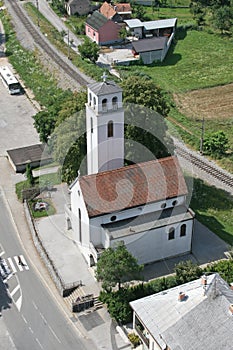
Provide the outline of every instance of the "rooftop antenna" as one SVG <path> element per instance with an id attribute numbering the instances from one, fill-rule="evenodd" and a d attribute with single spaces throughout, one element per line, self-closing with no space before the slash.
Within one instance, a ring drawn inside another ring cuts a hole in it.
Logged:
<path id="1" fill-rule="evenodd" d="M 107 77 L 108 77 L 105 71 L 101 77 L 103 80 L 103 82 L 106 82 Z"/>

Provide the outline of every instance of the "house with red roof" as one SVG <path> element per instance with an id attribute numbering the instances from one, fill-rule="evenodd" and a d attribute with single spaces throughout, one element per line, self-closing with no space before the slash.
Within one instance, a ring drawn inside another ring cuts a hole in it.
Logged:
<path id="1" fill-rule="evenodd" d="M 102 14 L 107 18 L 112 20 L 115 22 L 123 22 L 123 21 L 131 18 L 132 13 L 132 9 L 130 3 L 120 3 L 114 4 L 114 5 L 105 1 L 102 5 L 99 10 L 101 14 Z"/>
<path id="2" fill-rule="evenodd" d="M 129 251 L 137 258 L 138 262 L 144 264 L 190 252 L 191 248 L 194 214 L 188 207 L 186 200 L 188 192 L 182 171 L 176 156 L 171 156 L 140 163 L 124 166 L 124 110 L 122 102 L 122 89 L 113 82 L 104 80 L 103 82 L 98 82 L 88 85 L 88 100 L 86 106 L 87 160 L 87 175 L 77 177 L 70 187 L 70 207 L 66 207 L 66 216 L 67 226 L 73 239 L 79 246 L 89 265 L 95 264 L 104 249 L 115 246 L 119 242 L 123 242 Z"/>

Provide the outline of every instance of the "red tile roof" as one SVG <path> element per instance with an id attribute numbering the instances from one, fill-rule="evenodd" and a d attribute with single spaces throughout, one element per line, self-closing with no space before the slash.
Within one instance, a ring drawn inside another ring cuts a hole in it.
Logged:
<path id="1" fill-rule="evenodd" d="M 116 11 L 115 11 L 113 6 L 110 4 L 106 2 L 104 2 L 102 6 L 101 6 L 99 10 L 102 15 L 109 19 L 111 19 L 115 14 L 116 16 Z"/>
<path id="2" fill-rule="evenodd" d="M 130 3 L 118 3 L 120 4 L 115 4 L 114 8 L 117 13 L 131 12 L 132 11 Z"/>
<path id="3" fill-rule="evenodd" d="M 80 178 L 80 184 L 89 216 L 92 217 L 112 212 L 131 208 L 165 199 L 187 194 L 187 189 L 183 174 L 176 156 L 172 156 L 157 160 L 136 164 L 113 170 L 91 175 L 87 175 Z"/>

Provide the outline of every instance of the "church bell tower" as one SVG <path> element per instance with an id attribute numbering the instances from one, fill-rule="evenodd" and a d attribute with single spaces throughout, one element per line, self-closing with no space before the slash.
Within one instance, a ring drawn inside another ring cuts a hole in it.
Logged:
<path id="1" fill-rule="evenodd" d="M 88 85 L 88 101 L 86 104 L 86 120 L 87 142 L 87 165 L 88 175 L 97 173 L 108 170 L 111 170 L 123 167 L 124 163 L 124 112 L 122 104 L 122 89 L 112 81 L 106 81 L 106 74 L 103 77 L 103 82 L 92 83 Z"/>

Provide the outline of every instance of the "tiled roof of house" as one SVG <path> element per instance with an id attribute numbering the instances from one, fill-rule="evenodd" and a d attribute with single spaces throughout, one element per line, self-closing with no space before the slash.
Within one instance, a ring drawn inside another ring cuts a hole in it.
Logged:
<path id="1" fill-rule="evenodd" d="M 116 12 L 113 6 L 110 4 L 106 2 L 104 2 L 102 6 L 101 6 L 99 10 L 101 14 L 105 16 L 106 18 L 111 19 L 112 19 L 115 14 L 116 16 Z"/>
<path id="2" fill-rule="evenodd" d="M 88 85 L 88 87 L 95 95 L 99 96 L 112 93 L 116 93 L 122 91 L 122 87 L 121 89 L 114 81 L 107 81 L 107 80 L 103 82 L 96 82 Z"/>
<path id="3" fill-rule="evenodd" d="M 106 23 L 108 22 L 108 19 L 99 12 L 97 11 L 95 11 L 91 16 L 87 18 L 86 23 L 93 28 L 93 29 L 98 30 Z"/>
<path id="4" fill-rule="evenodd" d="M 131 13 L 132 11 L 130 3 L 117 3 L 119 4 L 115 4 L 114 7 L 115 11 L 120 14 L 125 13 Z"/>
<path id="5" fill-rule="evenodd" d="M 114 170 L 102 172 L 97 174 L 83 176 L 79 180 L 89 217 L 92 217 L 104 214 L 135 207 L 149 203 L 159 201 L 167 198 L 171 198 L 187 194 L 187 187 L 177 157 L 172 156 L 161 159 L 135 164 Z"/>
<path id="6" fill-rule="evenodd" d="M 147 52 L 151 51 L 162 50 L 164 47 L 167 41 L 167 37 L 154 37 L 150 39 L 144 39 L 133 42 L 132 41 L 132 45 L 134 49 L 137 53 Z"/>
<path id="7" fill-rule="evenodd" d="M 233 291 L 225 281 L 217 274 L 207 276 L 207 287 L 204 289 L 200 279 L 167 290 L 150 296 L 133 301 L 130 304 L 133 309 L 152 336 L 164 350 L 167 344 L 171 349 L 178 350 L 192 350 L 203 349 L 207 350 L 220 349 L 231 349 L 233 342 L 233 317 L 229 310 L 230 305 L 233 304 Z M 186 296 L 183 301 L 178 301 L 179 292 L 183 292 Z"/>

